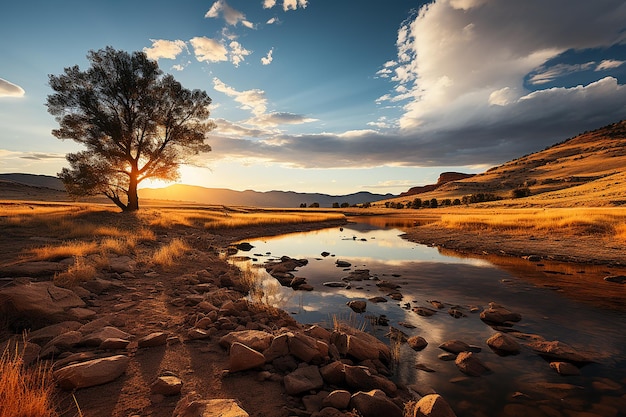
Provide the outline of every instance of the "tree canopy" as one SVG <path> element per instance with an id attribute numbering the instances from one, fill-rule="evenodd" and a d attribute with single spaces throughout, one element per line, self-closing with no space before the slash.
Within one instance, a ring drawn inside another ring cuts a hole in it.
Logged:
<path id="1" fill-rule="evenodd" d="M 170 181 L 178 180 L 180 165 L 189 161 L 192 156 L 202 152 L 209 152 L 212 148 L 205 142 L 207 133 L 216 126 L 209 120 L 211 99 L 205 91 L 184 89 L 174 77 L 161 71 L 156 61 L 149 60 L 144 52 L 129 53 L 108 47 L 97 51 L 90 51 L 87 56 L 91 66 L 83 72 L 77 66 L 65 68 L 63 75 L 49 75 L 49 85 L 55 92 L 47 97 L 48 112 L 54 116 L 60 127 L 51 132 L 58 139 L 72 139 L 87 149 L 65 156 L 71 166 L 58 173 L 71 196 L 105 195 L 124 211 L 133 211 L 139 208 L 137 185 L 148 178 Z"/>

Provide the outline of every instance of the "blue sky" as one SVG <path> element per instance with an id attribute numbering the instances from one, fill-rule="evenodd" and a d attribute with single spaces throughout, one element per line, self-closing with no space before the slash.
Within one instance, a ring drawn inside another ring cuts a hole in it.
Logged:
<path id="1" fill-rule="evenodd" d="M 64 154 L 81 150 L 75 142 L 58 140 L 49 133 L 58 126 L 45 108 L 49 74 L 58 74 L 71 65 L 87 68 L 86 52 L 110 46 L 129 51 L 144 51 L 187 88 L 206 90 L 213 100 L 212 117 L 218 126 L 207 139 L 214 151 L 198 157 L 195 167 L 183 167 L 181 182 L 240 190 L 286 190 L 339 194 L 364 191 L 400 193 L 412 186 L 434 183 L 441 171 L 481 172 L 492 166 L 544 148 L 576 134 L 626 118 L 626 4 L 621 0 L 463 0 L 405 1 L 331 0 L 127 1 L 90 2 L 62 0 L 55 2 L 34 0 L 3 5 L 0 44 L 0 171 L 56 175 L 65 164 Z"/>

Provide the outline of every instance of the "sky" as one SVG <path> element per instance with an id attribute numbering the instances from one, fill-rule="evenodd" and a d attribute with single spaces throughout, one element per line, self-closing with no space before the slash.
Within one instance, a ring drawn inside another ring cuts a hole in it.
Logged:
<path id="1" fill-rule="evenodd" d="M 626 3 L 622 0 L 443 0 L 425 1 L 393 0 L 176 0 L 110 0 L 106 2 L 35 0 L 2 4 L 0 31 L 0 173 L 14 172 L 55 175 L 66 165 L 65 154 L 83 149 L 76 142 L 58 140 L 50 132 L 59 126 L 44 104 L 49 93 L 48 76 L 61 74 L 66 67 L 88 68 L 87 52 L 108 46 L 129 52 L 142 51 L 189 89 L 204 89 L 212 99 L 211 116 L 217 126 L 206 139 L 213 152 L 197 156 L 192 166 L 182 166 L 180 183 L 238 190 L 318 192 L 337 195 L 361 191 L 398 194 L 413 186 L 434 183 L 442 171 L 475 173 L 547 147 L 579 134 L 626 118 Z"/>

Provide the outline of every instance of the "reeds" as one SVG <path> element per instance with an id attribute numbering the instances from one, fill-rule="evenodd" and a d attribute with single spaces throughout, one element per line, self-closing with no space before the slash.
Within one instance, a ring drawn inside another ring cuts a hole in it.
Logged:
<path id="1" fill-rule="evenodd" d="M 42 364 L 28 367 L 24 364 L 23 353 L 16 347 L 14 351 L 7 347 L 0 357 L 0 417 L 54 417 L 59 416 L 54 406 L 53 395 L 53 385 L 49 368 Z"/>

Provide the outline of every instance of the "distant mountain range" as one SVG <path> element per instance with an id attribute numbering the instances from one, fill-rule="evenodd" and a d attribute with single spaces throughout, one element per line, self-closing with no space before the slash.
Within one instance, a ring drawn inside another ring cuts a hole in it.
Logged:
<path id="1" fill-rule="evenodd" d="M 245 206 L 284 208 L 296 208 L 305 203 L 307 207 L 316 202 L 321 207 L 331 207 L 336 203 L 340 205 L 344 203 L 351 205 L 377 201 L 397 197 L 392 194 L 375 194 L 368 192 L 361 192 L 344 195 L 331 195 L 319 193 L 300 193 L 288 191 L 277 191 L 261 192 L 249 190 L 243 191 L 236 191 L 228 189 L 210 188 L 179 184 L 174 184 L 161 189 L 147 188 L 139 190 L 140 200 L 165 200 L 212 205 Z M 0 198 L 37 198 L 47 190 L 51 199 L 57 201 L 63 197 L 68 198 L 61 180 L 51 176 L 14 173 L 16 174 L 0 174 Z M 19 196 L 19 190 L 23 191 L 23 196 Z"/>

